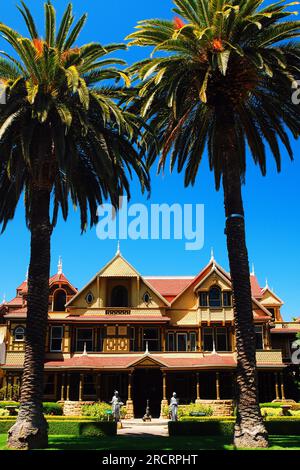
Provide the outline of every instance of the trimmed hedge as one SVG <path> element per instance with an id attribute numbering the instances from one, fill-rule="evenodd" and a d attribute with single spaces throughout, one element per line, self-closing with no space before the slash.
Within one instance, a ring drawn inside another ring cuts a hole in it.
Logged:
<path id="1" fill-rule="evenodd" d="M 63 408 L 61 404 L 54 402 L 44 402 L 43 405 L 43 410 L 44 414 L 49 415 L 54 415 L 58 416 L 63 414 Z M 8 406 L 14 406 L 19 407 L 20 403 L 15 401 L 0 401 L 0 408 L 5 408 Z"/>
<path id="2" fill-rule="evenodd" d="M 191 436 L 195 435 L 200 436 L 224 436 L 229 437 L 233 435 L 235 422 L 232 419 L 231 421 L 227 420 L 216 420 L 212 419 L 203 421 L 198 419 L 198 421 L 194 421 L 189 418 L 183 420 L 179 422 L 168 422 L 169 432 L 169 436 Z"/>
<path id="3" fill-rule="evenodd" d="M 112 436 L 116 435 L 117 429 L 117 424 L 113 422 L 104 422 L 85 420 L 70 421 L 62 420 L 48 420 L 49 430 L 48 428 L 49 435 L 68 435 L 98 437 Z M 6 420 L 0 420 L 0 433 L 7 433 L 14 423 L 16 421 L 12 419 L 8 419 Z"/>
<path id="4" fill-rule="evenodd" d="M 228 437 L 232 436 L 234 432 L 235 420 L 228 418 L 219 419 L 212 418 L 208 419 L 186 418 L 182 418 L 182 420 L 178 422 L 168 422 L 170 436 L 224 436 Z M 266 429 L 270 435 L 300 435 L 300 419 L 292 416 L 290 417 L 268 417 L 265 421 Z"/>

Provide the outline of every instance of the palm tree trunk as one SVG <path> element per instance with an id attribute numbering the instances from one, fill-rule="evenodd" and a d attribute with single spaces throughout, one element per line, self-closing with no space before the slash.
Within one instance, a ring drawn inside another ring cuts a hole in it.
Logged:
<path id="1" fill-rule="evenodd" d="M 50 253 L 50 243 L 52 230 L 49 217 L 50 193 L 49 189 L 32 189 L 29 218 L 29 226 L 31 234 L 31 251 L 28 282 L 27 315 L 25 351 L 25 358 L 21 389 L 20 408 L 17 420 L 8 433 L 8 447 L 16 449 L 30 449 L 47 447 L 48 437 L 47 423 L 44 417 L 42 408 L 43 394 L 43 384 L 45 349 L 48 313 L 49 287 Z"/>
<path id="2" fill-rule="evenodd" d="M 256 363 L 255 331 L 253 321 L 252 300 L 248 254 L 246 243 L 244 212 L 241 187 L 241 178 L 238 161 L 233 157 L 236 152 L 227 153 L 224 158 L 225 164 L 223 175 L 224 201 L 226 217 L 226 228 L 227 244 L 234 299 L 234 311 L 237 351 L 237 416 L 235 428 L 234 443 L 237 447 L 268 447 L 268 435 L 264 425 L 260 410 L 258 396 L 258 385 Z"/>

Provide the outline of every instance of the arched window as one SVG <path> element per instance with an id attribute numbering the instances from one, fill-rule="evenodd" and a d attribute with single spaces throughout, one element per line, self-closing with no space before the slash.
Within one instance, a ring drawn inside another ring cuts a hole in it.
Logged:
<path id="1" fill-rule="evenodd" d="M 221 290 L 219 287 L 215 286 L 211 288 L 209 292 L 209 306 L 212 307 L 221 307 L 222 305 Z"/>
<path id="2" fill-rule="evenodd" d="M 25 328 L 21 326 L 19 326 L 15 328 L 14 333 L 14 337 L 15 341 L 24 341 L 25 337 Z"/>
<path id="3" fill-rule="evenodd" d="M 66 293 L 64 290 L 60 289 L 61 290 L 56 290 L 54 294 L 54 298 L 53 311 L 65 311 L 66 297 Z"/>
<path id="4" fill-rule="evenodd" d="M 126 288 L 127 287 L 122 286 L 118 285 L 120 286 L 116 286 L 112 289 L 111 296 L 111 307 L 128 307 L 128 292 Z"/>

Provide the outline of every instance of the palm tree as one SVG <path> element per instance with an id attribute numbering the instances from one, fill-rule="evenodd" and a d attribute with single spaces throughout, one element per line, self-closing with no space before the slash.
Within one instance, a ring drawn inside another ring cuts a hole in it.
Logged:
<path id="1" fill-rule="evenodd" d="M 25 194 L 26 221 L 31 234 L 31 250 L 28 283 L 26 345 L 19 414 L 16 423 L 9 431 L 9 446 L 15 448 L 39 448 L 47 446 L 47 425 L 42 412 L 44 356 L 47 322 L 49 286 L 50 249 L 51 236 L 60 208 L 64 220 L 68 215 L 69 201 L 80 210 L 82 232 L 86 229 L 89 219 L 91 226 L 97 222 L 96 207 L 108 198 L 116 208 L 119 197 L 124 193 L 130 196 L 129 178 L 134 172 L 141 183 L 142 190 L 150 188 L 148 174 L 133 144 L 139 134 L 138 119 L 118 106 L 117 101 L 125 89 L 117 83 L 122 78 L 129 86 L 129 79 L 118 67 L 123 61 L 106 57 L 109 53 L 127 47 L 121 44 L 112 44 L 104 47 L 97 43 L 86 44 L 80 47 L 75 45 L 80 32 L 86 20 L 85 14 L 72 27 L 74 20 L 71 3 L 67 8 L 56 33 L 56 13 L 50 1 L 45 4 L 45 36 L 39 36 L 33 17 L 23 1 L 19 9 L 28 27 L 29 37 L 25 37 L 0 22 L 0 31 L 14 51 L 13 57 L 2 50 L 0 62 L 0 76 L 6 90 L 6 104 L 0 106 L 0 221 L 5 229 L 8 221 L 14 217 L 15 210 L 21 195 Z M 108 85 L 111 79 L 117 81 L 114 85 Z"/>
<path id="2" fill-rule="evenodd" d="M 260 411 L 258 400 L 255 343 L 248 257 L 245 234 L 245 221 L 241 188 L 245 178 L 247 146 L 262 175 L 266 175 L 266 144 L 275 160 L 279 172 L 281 163 L 280 140 L 290 156 L 294 157 L 287 128 L 296 139 L 299 135 L 300 123 L 300 107 L 292 103 L 292 82 L 299 77 L 300 65 L 300 42 L 290 42 L 300 34 L 300 22 L 288 19 L 295 13 L 287 10 L 290 5 L 282 1 L 263 7 L 261 0 L 174 0 L 175 20 L 151 19 L 139 22 L 134 33 L 129 35 L 130 45 L 151 46 L 155 49 L 150 57 L 132 66 L 130 72 L 136 77 L 138 98 L 131 97 L 128 101 L 131 112 L 140 113 L 150 127 L 144 133 L 149 161 L 152 165 L 160 152 L 159 170 L 163 169 L 169 154 L 171 170 L 184 171 L 185 186 L 194 185 L 200 164 L 207 148 L 210 168 L 214 172 L 217 191 L 223 184 L 228 253 L 234 296 L 234 305 L 237 346 L 237 416 L 234 441 L 238 447 L 264 447 L 268 445 L 268 438 Z M 152 140 L 152 134 L 156 134 L 157 140 Z"/>

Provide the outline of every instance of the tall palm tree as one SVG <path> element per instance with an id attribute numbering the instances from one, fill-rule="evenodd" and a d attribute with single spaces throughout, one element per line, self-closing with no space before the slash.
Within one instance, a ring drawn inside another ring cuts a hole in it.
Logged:
<path id="1" fill-rule="evenodd" d="M 19 8 L 28 27 L 29 37 L 24 37 L 6 25 L 0 23 L 0 31 L 14 51 L 13 57 L 2 51 L 0 62 L 0 76 L 6 89 L 6 104 L 0 106 L 0 221 L 5 229 L 7 222 L 14 217 L 15 210 L 21 195 L 25 193 L 26 221 L 31 234 L 31 249 L 28 284 L 26 343 L 19 415 L 15 425 L 9 431 L 9 446 L 15 448 L 40 448 L 47 445 L 47 425 L 42 412 L 44 356 L 48 309 L 50 253 L 51 236 L 60 208 L 64 219 L 68 216 L 69 201 L 80 210 L 81 230 L 85 230 L 90 219 L 91 226 L 97 222 L 96 207 L 108 198 L 116 208 L 119 197 L 124 193 L 129 196 L 129 178 L 134 172 L 141 183 L 142 190 L 150 188 L 148 174 L 133 144 L 139 134 L 138 119 L 118 106 L 117 101 L 124 92 L 124 87 L 117 84 L 108 85 L 108 80 L 124 80 L 129 85 L 128 76 L 117 68 L 124 62 L 105 56 L 112 52 L 127 47 L 121 44 L 112 44 L 104 47 L 97 43 L 75 46 L 77 39 L 86 19 L 84 14 L 75 25 L 71 3 L 67 7 L 57 32 L 55 10 L 50 2 L 45 3 L 45 34 L 43 38 L 39 34 L 32 16 L 26 5 L 22 2 Z"/>
<path id="2" fill-rule="evenodd" d="M 175 20 L 151 19 L 139 22 L 134 33 L 128 37 L 131 45 L 152 46 L 154 50 L 150 58 L 133 65 L 130 70 L 137 78 L 138 99 L 133 97 L 129 100 L 131 112 L 140 112 L 158 141 L 154 141 L 148 129 L 145 133 L 149 163 L 153 164 L 159 152 L 159 169 L 163 169 L 169 154 L 171 170 L 184 171 L 185 186 L 194 185 L 203 155 L 207 149 L 210 167 L 214 172 L 217 191 L 223 184 L 228 253 L 233 288 L 237 351 L 237 416 L 234 442 L 239 447 L 264 447 L 268 445 L 268 438 L 258 404 L 256 360 L 249 266 L 245 235 L 245 221 L 241 188 L 245 178 L 247 146 L 262 175 L 266 175 L 266 144 L 275 160 L 279 172 L 281 163 L 280 140 L 292 159 L 293 153 L 287 128 L 296 139 L 299 135 L 300 123 L 300 107 L 292 103 L 292 82 L 299 77 L 300 65 L 300 42 L 290 42 L 300 34 L 300 22 L 288 19 L 295 13 L 286 9 L 291 5 L 282 1 L 263 7 L 263 0 L 174 0 Z"/>

